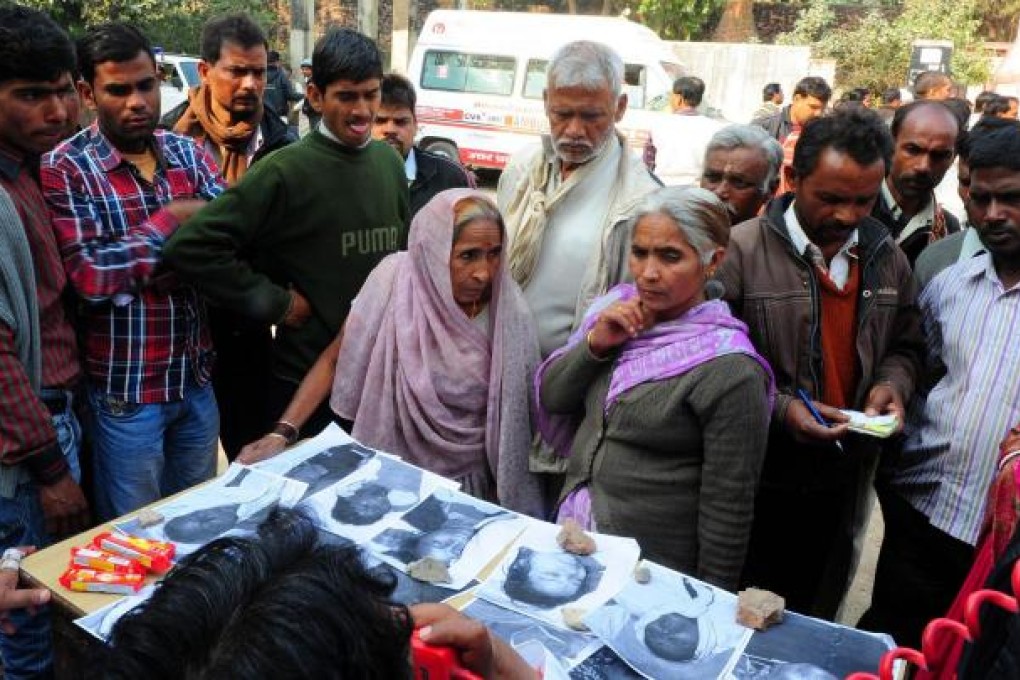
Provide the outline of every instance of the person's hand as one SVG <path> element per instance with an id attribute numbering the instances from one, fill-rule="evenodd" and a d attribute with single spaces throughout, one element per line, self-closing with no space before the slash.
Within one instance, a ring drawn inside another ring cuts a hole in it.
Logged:
<path id="1" fill-rule="evenodd" d="M 54 536 L 68 535 L 84 531 L 89 525 L 89 511 L 88 504 L 81 489 L 68 472 L 53 484 L 39 487 L 39 496 L 47 532 Z"/>
<path id="2" fill-rule="evenodd" d="M 602 357 L 606 356 L 613 350 L 653 325 L 652 315 L 643 305 L 638 297 L 628 300 L 615 303 L 601 312 L 587 337 L 589 349 L 595 356 Z"/>
<path id="3" fill-rule="evenodd" d="M 887 383 L 878 383 L 869 392 L 865 403 L 864 412 L 867 416 L 889 415 L 897 417 L 896 434 L 903 430 L 905 419 L 905 407 L 902 399 L 895 388 Z"/>
<path id="4" fill-rule="evenodd" d="M 16 628 L 9 618 L 9 613 L 13 610 L 28 609 L 30 613 L 35 614 L 36 607 L 46 604 L 52 598 L 49 589 L 18 589 L 19 570 L 14 568 L 2 568 L 0 572 L 0 631 L 8 635 L 12 635 L 16 632 Z M 26 555 L 30 554 L 35 551 L 35 547 L 29 546 L 15 548 Z"/>
<path id="5" fill-rule="evenodd" d="M 180 223 L 184 223 L 208 203 L 204 200 L 200 199 L 189 198 L 187 199 L 176 199 L 165 205 L 163 209 L 167 210 Z"/>
<path id="6" fill-rule="evenodd" d="M 283 320 L 283 324 L 292 328 L 299 328 L 305 324 L 310 317 L 312 312 L 310 305 L 305 297 L 295 290 L 290 289 L 291 303 Z"/>
<path id="7" fill-rule="evenodd" d="M 818 423 L 808 409 L 799 399 L 794 399 L 785 413 L 785 427 L 797 442 L 808 443 L 835 442 L 845 436 L 849 430 L 849 418 L 838 409 L 818 402 L 813 402 L 815 407 L 825 420 L 832 425 L 827 427 Z"/>
<path id="8" fill-rule="evenodd" d="M 464 667 L 488 680 L 535 680 L 539 674 L 506 643 L 493 634 L 481 623 L 464 615 L 445 604 L 419 604 L 411 607 L 410 611 L 421 640 L 429 645 L 449 647 L 457 651 L 459 659 Z"/>
<path id="9" fill-rule="evenodd" d="M 287 447 L 287 441 L 282 437 L 277 435 L 267 434 L 260 439 L 245 445 L 237 457 L 235 461 L 246 465 L 250 465 L 275 456 Z"/>

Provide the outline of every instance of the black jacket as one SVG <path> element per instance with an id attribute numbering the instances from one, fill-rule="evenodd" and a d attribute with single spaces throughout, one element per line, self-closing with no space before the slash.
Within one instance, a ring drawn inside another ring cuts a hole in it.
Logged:
<path id="1" fill-rule="evenodd" d="M 753 119 L 750 123 L 764 129 L 779 142 L 782 143 L 790 133 L 793 128 L 793 123 L 789 115 L 790 107 L 789 104 L 775 113 L 757 118 Z"/>
<path id="2" fill-rule="evenodd" d="M 920 228 L 898 244 L 906 255 L 912 267 L 929 243 L 931 231 L 930 227 Z M 871 216 L 885 226 L 896 241 L 907 223 L 898 221 L 885 201 L 884 195 L 880 195 L 876 201 Z M 945 217 L 947 235 L 959 232 L 961 228 L 958 219 L 948 211 L 942 210 Z"/>
<path id="3" fill-rule="evenodd" d="M 264 103 L 280 116 L 287 116 L 290 102 L 297 102 L 303 98 L 303 94 L 296 90 L 283 69 L 278 66 L 270 66 L 267 70 L 265 91 L 263 97 Z"/>
<path id="4" fill-rule="evenodd" d="M 414 152 L 417 168 L 415 178 L 409 187 L 411 215 L 412 217 L 436 195 L 445 190 L 456 188 L 468 188 L 474 186 L 463 167 L 445 157 L 425 151 L 416 146 Z"/>
<path id="5" fill-rule="evenodd" d="M 279 116 L 266 105 L 260 125 L 263 141 L 250 162 L 254 163 L 270 153 L 291 143 L 296 142 L 297 138 Z M 189 105 L 186 101 L 168 112 L 160 119 L 160 127 L 171 131 L 183 115 Z"/>

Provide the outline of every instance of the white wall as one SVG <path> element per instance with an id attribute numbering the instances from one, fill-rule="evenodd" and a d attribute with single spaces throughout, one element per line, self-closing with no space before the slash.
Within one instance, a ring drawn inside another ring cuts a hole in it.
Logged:
<path id="1" fill-rule="evenodd" d="M 752 114 L 762 103 L 762 89 L 768 82 L 780 82 L 786 95 L 788 103 L 797 80 L 809 75 L 816 75 L 824 78 L 832 85 L 836 66 L 831 60 L 812 60 L 809 46 L 795 46 L 729 43 L 670 42 L 670 46 L 688 73 L 704 80 L 706 84 L 705 104 L 719 109 L 728 120 L 738 123 L 748 123 Z"/>

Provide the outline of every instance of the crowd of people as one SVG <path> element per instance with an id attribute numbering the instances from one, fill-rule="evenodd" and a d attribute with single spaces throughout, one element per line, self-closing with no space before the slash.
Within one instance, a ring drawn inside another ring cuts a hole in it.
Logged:
<path id="1" fill-rule="evenodd" d="M 465 491 L 514 511 L 637 539 L 646 558 L 729 590 L 752 585 L 779 592 L 792 610 L 834 620 L 846 596 L 877 495 L 886 524 L 871 608 L 859 625 L 917 647 L 925 621 L 947 612 L 965 583 L 977 585 L 1015 538 L 1020 497 L 1015 427 L 1020 423 L 1020 354 L 1009 349 L 1020 327 L 1020 131 L 1014 99 L 982 94 L 975 115 L 945 74 L 921 74 L 909 104 L 898 90 L 883 94 L 880 109 L 867 89 L 852 89 L 830 109 L 832 88 L 814 75 L 798 82 L 787 105 L 781 86 L 771 83 L 751 124 L 726 124 L 700 112 L 706 84 L 692 75 L 676 79 L 671 107 L 640 154 L 617 126 L 627 111 L 623 62 L 611 47 L 585 40 L 566 44 L 549 60 L 543 98 L 550 131 L 508 160 L 493 201 L 458 163 L 416 147 L 415 84 L 384 69 L 374 41 L 350 29 L 328 30 L 303 68 L 311 131 L 299 139 L 279 116 L 300 95 L 287 83 L 260 27 L 245 14 L 214 18 L 203 27 L 199 87 L 161 118 L 156 58 L 146 35 L 118 21 L 92 27 L 74 43 L 45 13 L 6 5 L 0 14 L 0 549 L 38 546 L 138 509 L 214 476 L 218 445 L 242 464 L 264 460 L 336 420 L 362 443 L 459 482 Z M 318 545 L 306 517 L 273 513 L 257 539 L 216 541 L 182 563 L 147 605 L 120 621 L 112 639 L 111 674 L 215 677 L 221 669 L 256 678 L 285 663 L 314 675 L 326 667 L 359 677 L 403 677 L 412 624 L 461 650 L 466 663 L 490 677 L 529 677 L 526 665 L 484 628 L 451 611 L 391 609 L 388 585 L 363 572 L 353 551 Z M 12 678 L 40 677 L 52 667 L 51 643 L 45 593 L 15 590 L 11 576 L 25 550 L 8 550 L 0 567 L 3 669 Z M 848 409 L 895 418 L 897 434 L 885 441 L 851 429 Z M 945 208 L 937 190 L 947 177 L 958 180 L 961 214 Z M 95 119 L 81 126 L 82 103 Z"/>

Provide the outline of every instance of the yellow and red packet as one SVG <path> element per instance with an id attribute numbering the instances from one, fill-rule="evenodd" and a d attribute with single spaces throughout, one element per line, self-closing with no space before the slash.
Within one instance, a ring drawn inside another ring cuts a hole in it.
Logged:
<path id="1" fill-rule="evenodd" d="M 92 544 L 96 548 L 113 553 L 136 561 L 150 571 L 157 573 L 164 573 L 170 569 L 176 550 L 175 544 L 147 539 L 129 535 L 104 532 L 95 537 Z"/>
<path id="2" fill-rule="evenodd" d="M 130 595 L 138 592 L 144 584 L 145 574 L 135 573 L 116 573 L 83 568 L 70 567 L 59 579 L 60 583 L 66 588 L 72 591 L 79 592 L 104 593 L 122 595 Z"/>

